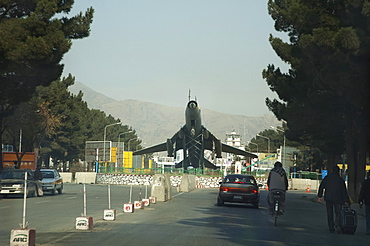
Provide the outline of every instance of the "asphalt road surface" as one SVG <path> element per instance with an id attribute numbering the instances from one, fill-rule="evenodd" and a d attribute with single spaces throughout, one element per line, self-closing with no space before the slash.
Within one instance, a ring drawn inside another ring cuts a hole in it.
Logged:
<path id="1" fill-rule="evenodd" d="M 285 215 L 281 216 L 278 221 L 278 225 L 274 226 L 273 220 L 268 214 L 266 200 L 267 191 L 261 190 L 260 208 L 256 209 L 249 205 L 235 204 L 228 204 L 220 207 L 216 206 L 217 189 L 197 189 L 189 193 L 178 193 L 174 187 L 172 200 L 165 202 L 158 202 L 133 213 L 122 213 L 123 204 L 129 202 L 129 186 L 111 186 L 111 208 L 117 210 L 117 215 L 115 221 L 103 221 L 103 210 L 108 208 L 107 185 L 86 185 L 87 209 L 87 216 L 93 217 L 93 230 L 77 230 L 75 226 L 76 220 L 83 212 L 83 184 L 66 184 L 62 194 L 27 199 L 26 219 L 29 223 L 29 228 L 36 228 L 36 245 L 74 246 L 137 245 L 200 245 L 204 246 L 211 245 L 319 245 L 370 245 L 370 236 L 365 236 L 365 220 L 363 216 L 359 216 L 359 224 L 355 235 L 330 234 L 327 227 L 325 205 L 315 202 L 315 193 L 307 193 L 300 191 L 288 191 Z M 2 198 L 0 202 L 0 245 L 10 245 L 10 233 L 12 229 L 17 229 L 22 221 L 23 209 L 23 198 Z M 140 195 L 140 187 L 133 187 L 132 201 L 139 199 Z M 141 197 L 145 198 L 145 187 L 141 187 Z"/>

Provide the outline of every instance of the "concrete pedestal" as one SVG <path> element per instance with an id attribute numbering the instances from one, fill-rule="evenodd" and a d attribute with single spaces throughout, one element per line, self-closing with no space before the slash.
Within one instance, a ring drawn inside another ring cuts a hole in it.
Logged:
<path id="1" fill-rule="evenodd" d="M 128 213 L 133 213 L 134 211 L 134 204 L 130 203 L 126 203 L 128 204 L 124 204 L 123 207 L 123 212 Z"/>
<path id="2" fill-rule="evenodd" d="M 36 237 L 36 230 L 34 229 L 26 229 L 18 228 L 20 229 L 15 229 L 11 230 L 10 241 L 10 246 L 33 246 L 35 245 Z"/>
<path id="3" fill-rule="evenodd" d="M 143 209 L 144 207 L 143 201 L 135 201 L 134 204 L 134 208 L 137 209 Z"/>
<path id="4" fill-rule="evenodd" d="M 76 229 L 81 230 L 89 230 L 93 229 L 93 218 L 91 217 L 86 217 L 82 216 L 84 217 L 77 217 L 76 220 Z"/>
<path id="5" fill-rule="evenodd" d="M 151 206 L 150 205 L 150 199 L 142 199 L 142 201 L 145 207 Z"/>
<path id="6" fill-rule="evenodd" d="M 104 220 L 108 220 L 112 221 L 115 220 L 116 214 L 116 210 L 114 209 L 105 209 L 104 212 Z"/>
<path id="7" fill-rule="evenodd" d="M 150 198 L 149 196 L 150 203 L 155 204 L 156 204 L 156 197 L 155 196 L 151 196 Z"/>

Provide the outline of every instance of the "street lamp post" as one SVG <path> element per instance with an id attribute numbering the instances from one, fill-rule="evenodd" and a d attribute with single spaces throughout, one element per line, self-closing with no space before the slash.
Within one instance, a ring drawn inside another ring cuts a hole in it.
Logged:
<path id="1" fill-rule="evenodd" d="M 257 136 L 264 138 L 268 140 L 268 156 L 270 153 L 270 138 L 268 138 L 268 137 L 257 134 Z"/>
<path id="2" fill-rule="evenodd" d="M 105 156 L 106 150 L 105 146 L 106 138 L 106 131 L 107 127 L 115 125 L 122 124 L 122 122 L 119 122 L 111 124 L 105 126 L 104 129 L 104 133 L 103 148 L 103 162 L 106 162 L 106 154 Z"/>
<path id="3" fill-rule="evenodd" d="M 271 128 L 281 132 L 283 132 L 283 150 L 282 155 L 281 157 L 283 166 L 285 166 L 286 148 L 286 142 L 285 131 L 275 127 L 271 126 L 270 126 Z"/>

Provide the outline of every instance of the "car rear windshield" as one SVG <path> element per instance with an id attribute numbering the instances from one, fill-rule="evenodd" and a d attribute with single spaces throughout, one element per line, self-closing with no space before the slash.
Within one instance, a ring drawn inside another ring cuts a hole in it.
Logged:
<path id="1" fill-rule="evenodd" d="M 245 176 L 226 176 L 224 182 L 227 183 L 240 183 L 255 184 L 256 182 L 254 178 L 253 177 Z"/>
<path id="2" fill-rule="evenodd" d="M 43 177 L 44 178 L 54 178 L 54 173 L 51 171 L 42 171 Z"/>

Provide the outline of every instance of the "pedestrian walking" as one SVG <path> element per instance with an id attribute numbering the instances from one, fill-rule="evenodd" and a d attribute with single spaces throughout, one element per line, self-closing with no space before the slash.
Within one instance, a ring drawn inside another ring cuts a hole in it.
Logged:
<path id="1" fill-rule="evenodd" d="M 339 172 L 340 170 L 338 166 L 334 166 L 332 169 L 332 172 L 323 179 L 319 187 L 318 194 L 318 201 L 322 202 L 322 198 L 324 193 L 324 198 L 326 205 L 327 216 L 327 220 L 329 228 L 329 232 L 332 233 L 336 232 L 340 234 L 341 230 L 339 225 L 340 219 L 340 215 L 343 204 L 347 207 L 349 206 L 349 198 L 346 186 L 344 180 L 340 177 Z M 335 212 L 335 217 L 333 216 Z"/>
<path id="2" fill-rule="evenodd" d="M 364 203 L 365 205 L 366 225 L 366 235 L 370 235 L 370 169 L 367 173 L 367 179 L 363 181 L 360 191 L 359 196 L 358 202 L 360 207 L 361 210 Z"/>
<path id="3" fill-rule="evenodd" d="M 43 176 L 43 175 L 40 170 L 40 166 L 37 166 L 35 171 L 34 173 L 34 177 L 35 179 L 38 192 L 37 191 L 38 195 L 39 196 L 43 196 L 42 182 Z"/>

